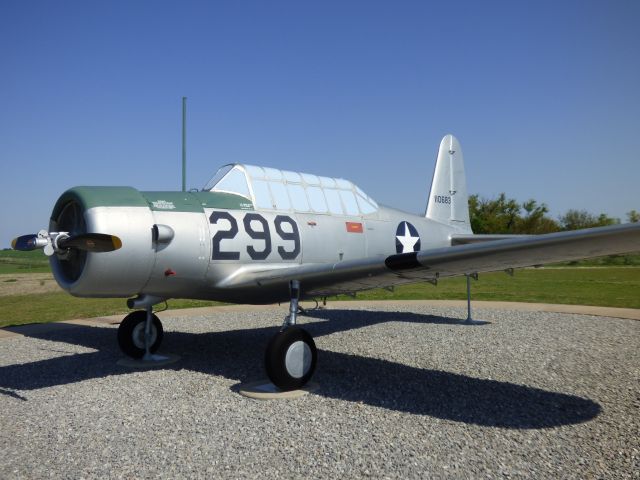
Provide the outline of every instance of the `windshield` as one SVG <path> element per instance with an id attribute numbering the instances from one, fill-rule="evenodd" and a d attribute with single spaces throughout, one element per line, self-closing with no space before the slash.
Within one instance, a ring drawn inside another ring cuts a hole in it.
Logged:
<path id="1" fill-rule="evenodd" d="M 207 184 L 203 190 L 206 191 L 211 191 L 237 194 L 251 200 L 251 196 L 245 174 L 239 165 L 226 165 L 218 170 L 218 171 Z"/>

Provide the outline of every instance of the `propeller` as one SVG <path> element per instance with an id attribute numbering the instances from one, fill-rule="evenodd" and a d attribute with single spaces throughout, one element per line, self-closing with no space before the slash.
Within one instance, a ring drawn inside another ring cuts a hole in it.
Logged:
<path id="1" fill-rule="evenodd" d="M 122 243 L 119 237 L 107 234 L 91 233 L 87 233 L 57 239 L 56 243 L 59 248 L 62 249 L 74 248 L 90 252 L 109 252 L 122 248 Z"/>
<path id="2" fill-rule="evenodd" d="M 27 235 L 23 235 L 13 239 L 11 245 L 13 250 L 25 251 L 29 251 L 46 246 L 46 240 L 44 244 L 40 245 L 38 240 L 45 240 L 39 238 L 38 235 L 31 234 Z"/>
<path id="3" fill-rule="evenodd" d="M 120 238 L 112 235 L 96 233 L 86 233 L 75 235 L 70 235 L 66 232 L 49 232 L 43 230 L 36 234 L 25 235 L 15 238 L 12 242 L 12 247 L 14 250 L 27 251 L 43 248 L 46 255 L 50 256 L 56 253 L 63 253 L 70 249 L 75 249 L 84 251 L 97 253 L 114 251 L 122 247 L 122 243 Z"/>

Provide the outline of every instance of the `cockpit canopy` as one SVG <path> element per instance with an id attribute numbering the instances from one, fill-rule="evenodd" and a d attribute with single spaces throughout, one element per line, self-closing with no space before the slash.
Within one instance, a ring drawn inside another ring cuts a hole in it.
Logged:
<path id="1" fill-rule="evenodd" d="M 202 191 L 230 193 L 243 196 L 252 202 L 255 208 L 269 210 L 292 210 L 298 212 L 310 212 L 324 214 L 355 216 L 375 213 L 378 209 L 378 204 L 354 184 L 346 180 L 263 167 L 241 164 L 231 164 L 222 166 Z"/>

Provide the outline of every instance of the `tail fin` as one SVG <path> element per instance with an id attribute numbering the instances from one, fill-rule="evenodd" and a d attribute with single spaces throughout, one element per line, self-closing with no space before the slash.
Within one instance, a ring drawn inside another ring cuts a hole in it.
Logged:
<path id="1" fill-rule="evenodd" d="M 425 217 L 446 224 L 458 227 L 471 233 L 468 205 L 468 199 L 462 149 L 458 141 L 454 136 L 449 134 L 442 139 L 440 145 Z"/>

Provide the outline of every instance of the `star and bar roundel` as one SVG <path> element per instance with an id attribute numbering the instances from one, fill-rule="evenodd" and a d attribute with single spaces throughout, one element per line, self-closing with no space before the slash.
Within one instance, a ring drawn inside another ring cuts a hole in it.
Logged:
<path id="1" fill-rule="evenodd" d="M 415 252 L 419 251 L 421 246 L 420 237 L 416 228 L 411 223 L 404 221 L 399 223 L 396 232 L 396 250 L 397 254 Z"/>

